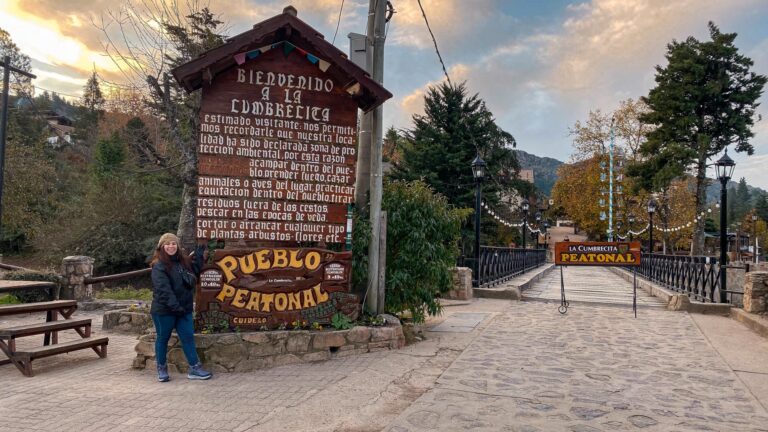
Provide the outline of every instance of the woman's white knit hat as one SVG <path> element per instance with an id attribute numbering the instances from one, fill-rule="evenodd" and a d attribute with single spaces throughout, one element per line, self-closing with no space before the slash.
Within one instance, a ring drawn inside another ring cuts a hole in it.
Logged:
<path id="1" fill-rule="evenodd" d="M 160 238 L 158 242 L 157 249 L 160 249 L 163 245 L 167 243 L 174 242 L 179 246 L 181 245 L 179 239 L 175 234 L 171 233 L 164 233 Z"/>

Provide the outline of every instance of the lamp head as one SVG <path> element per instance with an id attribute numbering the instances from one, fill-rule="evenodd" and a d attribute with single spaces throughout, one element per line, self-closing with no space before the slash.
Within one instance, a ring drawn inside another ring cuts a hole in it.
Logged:
<path id="1" fill-rule="evenodd" d="M 727 147 L 724 154 L 715 164 L 718 179 L 722 182 L 725 183 L 732 178 L 732 176 L 735 166 L 735 161 L 728 156 Z"/>
<path id="2" fill-rule="evenodd" d="M 656 212 L 657 208 L 657 203 L 655 199 L 653 198 L 652 198 L 648 201 L 647 205 L 647 209 L 648 213 L 652 215 L 653 214 Z"/>
<path id="3" fill-rule="evenodd" d="M 486 174 L 486 167 L 487 165 L 485 161 L 481 158 L 479 154 L 477 154 L 475 159 L 473 160 L 471 164 L 473 172 L 473 176 L 477 182 L 482 182 Z"/>

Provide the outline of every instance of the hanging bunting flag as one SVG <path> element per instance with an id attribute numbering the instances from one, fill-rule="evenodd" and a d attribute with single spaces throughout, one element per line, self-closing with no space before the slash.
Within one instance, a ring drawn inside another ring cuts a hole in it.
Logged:
<path id="1" fill-rule="evenodd" d="M 238 65 L 242 65 L 247 60 L 253 59 L 266 52 L 280 45 L 283 45 L 283 52 L 286 57 L 295 50 L 308 60 L 312 64 L 318 65 L 319 69 L 325 73 L 330 66 L 330 62 L 325 61 L 310 53 L 298 47 L 287 41 L 282 41 L 267 45 L 257 49 L 245 52 L 241 52 L 234 55 L 234 59 Z"/>
<path id="2" fill-rule="evenodd" d="M 296 47 L 292 44 L 288 42 L 284 42 L 283 45 L 283 53 L 286 58 Z"/>

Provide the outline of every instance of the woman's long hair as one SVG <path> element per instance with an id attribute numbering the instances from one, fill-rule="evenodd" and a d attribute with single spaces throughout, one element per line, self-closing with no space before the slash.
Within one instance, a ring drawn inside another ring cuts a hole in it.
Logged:
<path id="1" fill-rule="evenodd" d="M 153 267 L 158 262 L 163 263 L 166 271 L 168 273 L 173 266 L 173 258 L 165 252 L 163 245 L 160 245 L 155 251 L 149 266 Z M 191 272 L 192 270 L 192 261 L 190 257 L 182 247 L 177 243 L 177 251 L 175 255 L 178 257 L 178 260 L 184 268 Z"/>

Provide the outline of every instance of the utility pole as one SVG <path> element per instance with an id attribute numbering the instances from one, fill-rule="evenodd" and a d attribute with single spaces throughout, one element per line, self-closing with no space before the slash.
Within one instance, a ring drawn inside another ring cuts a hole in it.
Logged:
<path id="1" fill-rule="evenodd" d="M 367 303 L 370 310 L 377 314 L 384 313 L 384 303 L 377 300 L 385 298 L 379 291 L 385 288 L 380 282 L 380 262 L 381 208 L 383 183 L 382 185 L 383 105 L 374 108 L 371 122 L 372 126 L 371 159 L 370 192 L 370 217 L 372 236 L 369 248 L 368 289 Z M 373 80 L 383 85 L 385 28 L 387 2 L 383 0 L 370 0 L 370 9 L 374 10 L 373 45 Z"/>
<path id="2" fill-rule="evenodd" d="M 371 156 L 373 120 L 373 112 L 362 113 L 360 120 L 360 125 L 356 168 L 355 201 L 358 207 L 362 208 L 366 201 L 370 186 L 371 170 Z M 373 77 L 373 58 L 374 54 L 373 43 L 376 13 L 375 8 L 375 0 L 370 0 L 367 24 L 366 35 L 362 35 L 354 33 L 349 34 L 351 49 L 350 58 Z M 361 50 L 364 56 L 359 55 Z"/>
<path id="3" fill-rule="evenodd" d="M 609 178 L 609 212 L 608 235 L 608 241 L 611 242 L 613 241 L 613 193 L 614 161 L 614 151 L 615 147 L 614 142 L 614 122 L 615 118 L 612 116 L 610 129 L 610 133 Z"/>
<path id="4" fill-rule="evenodd" d="M 9 94 L 10 72 L 12 71 L 30 78 L 36 78 L 36 76 L 25 71 L 19 69 L 12 66 L 10 56 L 4 56 L 2 66 L 4 70 L 3 79 L 2 99 L 0 103 L 2 110 L 2 115 L 0 118 L 0 235 L 2 232 L 2 204 L 4 181 L 4 164 L 5 148 L 7 133 L 8 105 Z"/>

